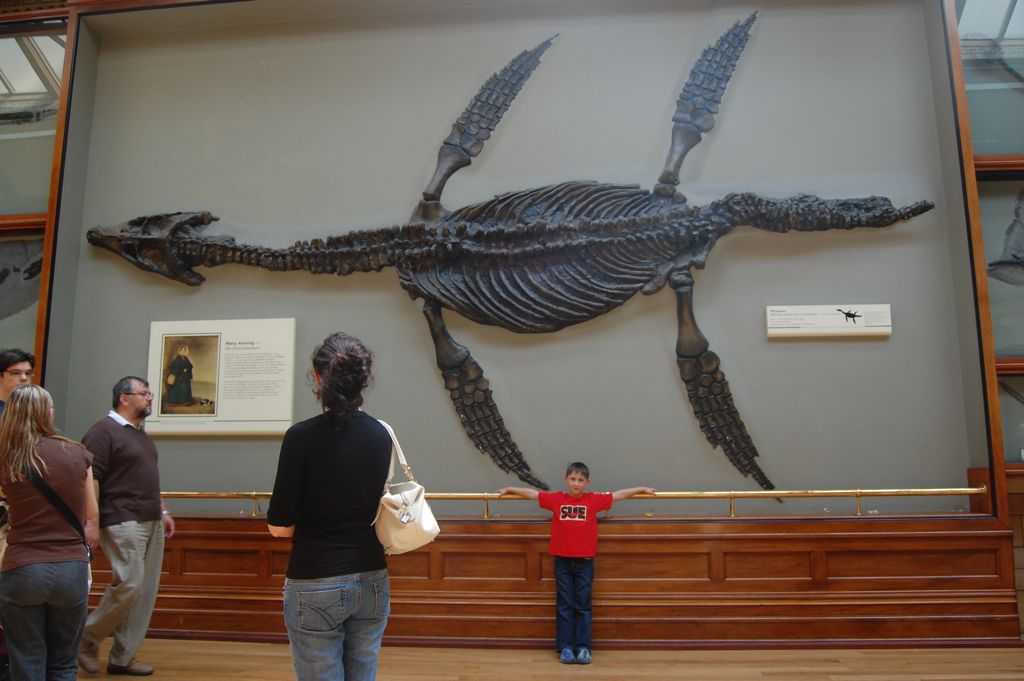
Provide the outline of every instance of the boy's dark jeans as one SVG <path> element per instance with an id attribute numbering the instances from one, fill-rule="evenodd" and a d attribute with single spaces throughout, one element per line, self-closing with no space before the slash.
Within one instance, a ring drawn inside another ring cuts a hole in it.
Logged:
<path id="1" fill-rule="evenodd" d="M 556 556 L 554 560 L 557 591 L 556 612 L 556 651 L 567 647 L 574 651 L 581 647 L 590 647 L 592 615 L 591 606 L 591 593 L 594 571 L 593 558 L 571 558 Z"/>

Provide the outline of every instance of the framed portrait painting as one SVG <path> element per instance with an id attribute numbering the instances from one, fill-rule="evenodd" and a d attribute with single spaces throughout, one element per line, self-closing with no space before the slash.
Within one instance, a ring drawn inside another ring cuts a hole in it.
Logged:
<path id="1" fill-rule="evenodd" d="M 155 395 L 154 414 L 147 419 L 147 430 L 154 434 L 183 435 L 227 435 L 282 434 L 291 425 L 293 404 L 295 319 L 262 319 L 258 320 L 206 320 L 151 323 L 148 370 L 150 383 Z"/>

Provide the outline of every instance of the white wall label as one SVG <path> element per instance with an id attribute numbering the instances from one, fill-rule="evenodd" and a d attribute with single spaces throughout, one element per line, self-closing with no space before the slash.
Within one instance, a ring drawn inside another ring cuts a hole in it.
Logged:
<path id="1" fill-rule="evenodd" d="M 768 338 L 835 337 L 889 337 L 892 331 L 891 309 L 889 304 L 843 304 L 822 305 L 771 305 L 766 307 L 766 329 Z"/>
<path id="2" fill-rule="evenodd" d="M 146 430 L 153 434 L 178 435 L 281 435 L 292 423 L 296 322 L 294 318 L 280 319 L 171 321 L 151 322 L 149 361 L 149 383 L 154 395 L 152 415 L 146 420 Z"/>

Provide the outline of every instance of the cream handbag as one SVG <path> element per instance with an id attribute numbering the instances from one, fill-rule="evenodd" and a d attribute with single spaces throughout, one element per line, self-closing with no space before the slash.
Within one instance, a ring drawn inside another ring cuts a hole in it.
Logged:
<path id="1" fill-rule="evenodd" d="M 377 536 L 387 555 L 394 555 L 411 551 L 430 543 L 440 533 L 440 529 L 426 500 L 424 487 L 416 482 L 399 443 L 390 425 L 381 420 L 381 424 L 388 430 L 392 441 L 392 458 L 388 476 L 376 517 L 373 522 Z M 405 476 L 405 481 L 391 484 L 391 480 L 394 476 L 394 465 L 396 457 Z"/>

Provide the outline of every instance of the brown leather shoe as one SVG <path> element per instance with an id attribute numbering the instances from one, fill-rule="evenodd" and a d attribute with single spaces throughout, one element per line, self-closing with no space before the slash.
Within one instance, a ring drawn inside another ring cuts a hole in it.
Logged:
<path id="1" fill-rule="evenodd" d="M 95 674 L 99 673 L 99 668 L 98 651 L 97 646 L 87 644 L 83 642 L 79 649 L 77 657 L 78 666 L 84 671 L 90 674 Z"/>
<path id="2" fill-rule="evenodd" d="M 154 673 L 154 667 L 140 662 L 133 658 L 128 665 L 118 665 L 108 662 L 107 669 L 107 675 L 147 676 Z"/>

